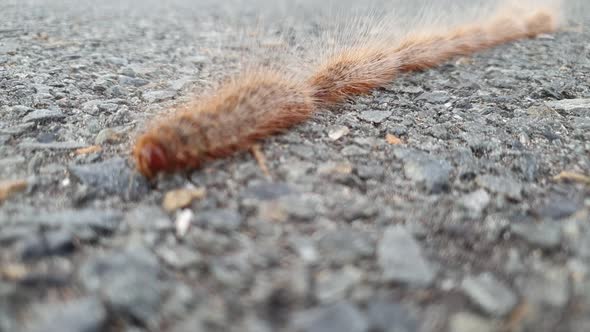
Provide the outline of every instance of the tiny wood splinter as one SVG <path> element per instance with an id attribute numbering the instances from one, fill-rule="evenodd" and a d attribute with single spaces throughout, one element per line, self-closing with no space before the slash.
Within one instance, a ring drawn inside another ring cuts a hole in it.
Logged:
<path id="1" fill-rule="evenodd" d="M 238 151 L 250 148 L 261 139 L 285 130 L 306 120 L 315 112 L 344 102 L 352 97 L 369 93 L 374 89 L 385 86 L 401 73 L 427 69 L 438 65 L 454 57 L 469 54 L 504 43 L 555 31 L 557 27 L 557 18 L 550 9 L 537 9 L 526 14 L 497 15 L 486 21 L 458 27 L 443 34 L 413 34 L 394 46 L 385 43 L 368 43 L 362 47 L 348 48 L 327 59 L 306 80 L 292 79 L 283 73 L 262 69 L 245 72 L 187 110 L 181 111 L 157 123 L 140 136 L 134 147 L 133 154 L 140 172 L 150 178 L 161 172 L 170 172 L 194 169 L 209 160 L 226 156 Z"/>

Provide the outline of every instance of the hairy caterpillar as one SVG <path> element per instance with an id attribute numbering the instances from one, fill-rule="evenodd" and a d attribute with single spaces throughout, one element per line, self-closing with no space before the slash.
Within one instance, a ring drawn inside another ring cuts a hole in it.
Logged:
<path id="1" fill-rule="evenodd" d="M 286 75 L 282 72 L 269 69 L 251 70 L 243 73 L 223 86 L 217 91 L 186 110 L 178 112 L 156 124 L 139 137 L 134 147 L 133 154 L 139 171 L 147 177 L 152 177 L 158 173 L 194 169 L 209 160 L 221 157 L 249 148 L 259 140 L 305 121 L 315 112 L 341 103 L 355 96 L 366 94 L 376 88 L 385 86 L 399 74 L 430 68 L 459 55 L 466 55 L 504 43 L 555 31 L 558 19 L 551 8 L 536 8 L 527 12 L 502 9 L 487 20 L 457 27 L 441 33 L 414 33 L 393 44 L 385 42 L 370 42 L 346 48 L 324 60 L 305 78 Z"/>

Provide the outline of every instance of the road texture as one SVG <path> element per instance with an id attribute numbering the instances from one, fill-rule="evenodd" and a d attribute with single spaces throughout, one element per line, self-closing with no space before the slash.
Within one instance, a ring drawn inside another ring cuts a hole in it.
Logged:
<path id="1" fill-rule="evenodd" d="M 210 1 L 1 1 L 0 6 L 0 177 L 3 181 L 0 194 L 0 331 L 323 331 L 365 332 L 372 331 L 590 331 L 590 30 L 582 24 L 568 24 L 567 31 L 503 46 L 392 82 L 390 86 L 353 101 L 334 112 L 325 112 L 286 134 L 266 140 L 260 148 L 271 176 L 267 176 L 249 152 L 218 161 L 190 174 L 164 177 L 150 183 L 137 174 L 128 155 L 135 135 L 155 115 L 184 102 L 222 73 L 236 67 L 241 51 L 230 42 L 236 39 L 235 28 L 257 14 L 254 4 L 233 7 Z M 311 20 L 291 28 L 313 32 Z M 229 20 L 225 13 L 230 9 L 240 14 Z"/>

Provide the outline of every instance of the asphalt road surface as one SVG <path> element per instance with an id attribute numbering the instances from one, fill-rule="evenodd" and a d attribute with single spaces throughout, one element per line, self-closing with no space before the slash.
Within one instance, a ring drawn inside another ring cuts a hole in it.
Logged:
<path id="1" fill-rule="evenodd" d="M 267 176 L 251 153 L 244 153 L 207 165 L 195 172 L 146 181 L 135 170 L 129 155 L 134 137 L 155 116 L 185 102 L 224 74 L 238 69 L 242 57 L 253 49 L 240 44 L 245 27 L 255 27 L 264 2 L 164 1 L 1 1 L 0 6 L 0 180 L 0 199 L 0 331 L 293 331 L 455 331 L 590 331 L 590 31 L 583 20 L 570 21 L 560 33 L 502 46 L 472 57 L 454 60 L 436 69 L 402 77 L 386 88 L 320 115 L 293 130 L 265 141 L 260 148 L 271 176 Z M 311 1 L 298 1 L 276 9 L 294 19 L 282 21 L 273 13 L 259 37 L 261 56 L 281 56 L 270 50 L 278 35 L 292 34 L 291 47 L 296 50 L 320 25 L 335 26 Z"/>

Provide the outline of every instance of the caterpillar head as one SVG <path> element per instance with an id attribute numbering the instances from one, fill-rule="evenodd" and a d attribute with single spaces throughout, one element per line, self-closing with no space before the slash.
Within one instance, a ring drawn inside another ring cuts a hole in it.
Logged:
<path id="1" fill-rule="evenodd" d="M 139 137 L 134 147 L 133 154 L 138 169 L 145 177 L 152 178 L 161 172 L 171 172 L 199 167 L 203 154 L 203 150 L 195 140 L 186 135 L 190 130 L 187 129 L 187 123 L 179 122 L 175 119 L 171 119 L 164 123 L 153 128 Z"/>
<path id="2" fill-rule="evenodd" d="M 133 154 L 139 171 L 146 177 L 151 178 L 157 174 L 157 173 L 170 170 L 171 166 L 170 159 L 165 148 L 158 140 L 146 135 L 141 138 L 135 146 Z"/>

